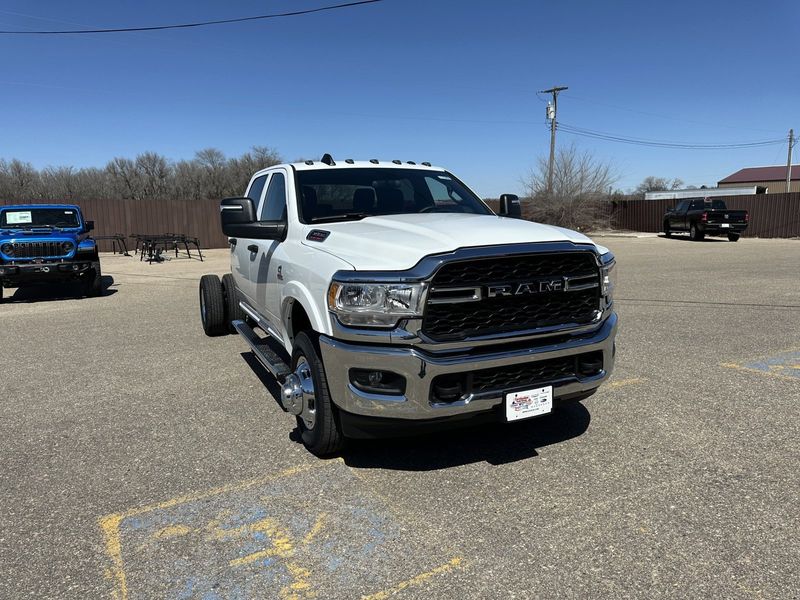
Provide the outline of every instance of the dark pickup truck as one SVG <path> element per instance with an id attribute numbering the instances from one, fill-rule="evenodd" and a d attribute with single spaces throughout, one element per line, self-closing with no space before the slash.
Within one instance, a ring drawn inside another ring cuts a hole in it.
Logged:
<path id="1" fill-rule="evenodd" d="M 732 210 L 727 208 L 724 200 L 707 198 L 683 199 L 675 208 L 668 209 L 663 219 L 663 230 L 666 237 L 670 237 L 673 232 L 689 232 L 690 239 L 697 241 L 701 240 L 707 235 L 726 235 L 730 241 L 738 241 L 742 232 L 746 229 L 749 221 L 749 213 L 745 210 Z"/>

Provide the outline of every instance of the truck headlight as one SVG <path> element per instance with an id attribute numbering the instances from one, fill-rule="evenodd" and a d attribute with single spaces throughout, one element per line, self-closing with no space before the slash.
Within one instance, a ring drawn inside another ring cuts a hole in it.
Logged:
<path id="1" fill-rule="evenodd" d="M 370 327 L 393 327 L 399 319 L 405 317 L 420 316 L 422 312 L 422 302 L 424 295 L 425 285 L 421 283 L 348 283 L 333 281 L 328 292 L 328 309 L 336 314 L 340 321 L 346 325 Z"/>
<path id="2" fill-rule="evenodd" d="M 616 264 L 614 255 L 609 252 L 601 256 L 602 295 L 612 299 L 614 290 L 616 286 Z"/>
<path id="3" fill-rule="evenodd" d="M 7 256 L 12 257 L 14 256 L 14 246 L 9 243 L 5 243 L 0 246 L 0 251 Z"/>

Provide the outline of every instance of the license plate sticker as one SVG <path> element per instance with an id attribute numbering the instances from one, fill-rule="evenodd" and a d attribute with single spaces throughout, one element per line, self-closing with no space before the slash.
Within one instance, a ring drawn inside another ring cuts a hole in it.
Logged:
<path id="1" fill-rule="evenodd" d="M 539 388 L 506 394 L 506 417 L 507 421 L 514 421 L 549 413 L 552 411 L 553 391 L 552 385 Z"/>
<path id="2" fill-rule="evenodd" d="M 730 224 L 728 223 L 725 223 L 721 224 L 721 227 L 724 228 L 729 228 L 730 226 Z"/>

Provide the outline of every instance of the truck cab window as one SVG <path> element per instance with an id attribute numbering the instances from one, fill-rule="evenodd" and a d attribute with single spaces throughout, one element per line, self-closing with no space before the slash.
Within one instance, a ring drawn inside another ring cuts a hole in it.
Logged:
<path id="1" fill-rule="evenodd" d="M 286 219 L 286 185 L 284 173 L 276 172 L 272 176 L 262 208 L 260 221 L 278 221 Z"/>
<path id="2" fill-rule="evenodd" d="M 264 175 L 259 177 L 258 177 L 253 181 L 248 190 L 246 197 L 250 198 L 257 205 L 260 200 L 268 175 Z"/>

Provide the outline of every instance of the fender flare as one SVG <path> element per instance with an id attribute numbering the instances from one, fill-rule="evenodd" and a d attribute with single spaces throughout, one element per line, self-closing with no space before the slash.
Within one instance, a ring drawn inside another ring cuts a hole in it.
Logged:
<path id="1" fill-rule="evenodd" d="M 291 325 L 289 321 L 292 307 L 295 302 L 299 303 L 306 313 L 313 329 L 317 332 L 323 334 L 330 335 L 330 324 L 327 312 L 322 312 L 308 289 L 297 281 L 292 281 L 285 285 L 282 292 L 281 307 L 281 321 L 285 332 L 290 338 Z"/>

